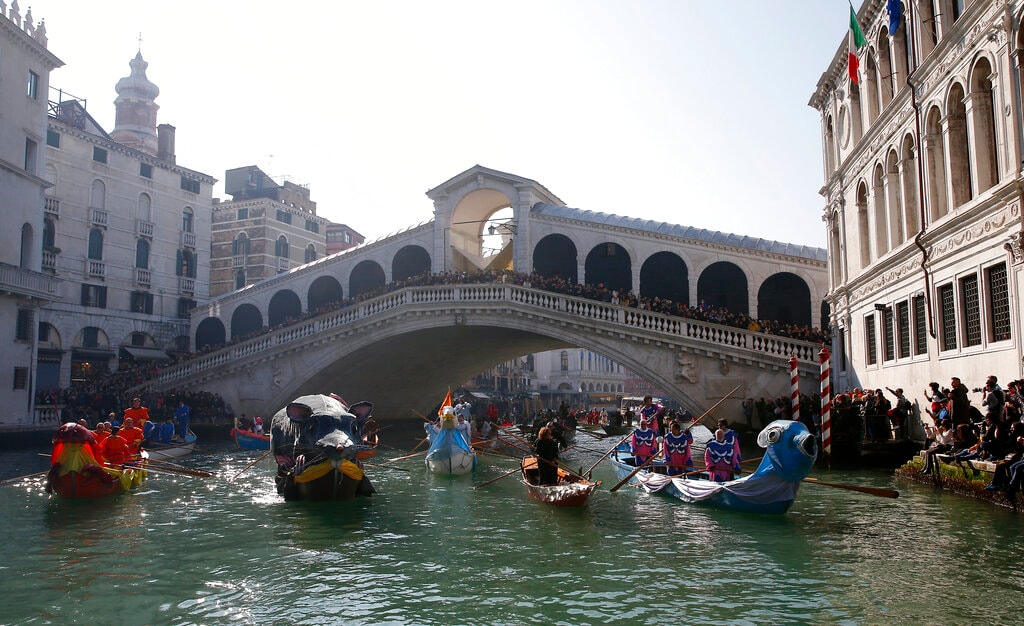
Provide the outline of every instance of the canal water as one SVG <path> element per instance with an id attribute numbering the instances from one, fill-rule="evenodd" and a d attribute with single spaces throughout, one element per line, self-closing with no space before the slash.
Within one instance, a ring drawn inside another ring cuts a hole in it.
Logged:
<path id="1" fill-rule="evenodd" d="M 340 503 L 286 503 L 274 492 L 270 459 L 245 469 L 260 453 L 236 451 L 225 441 L 208 443 L 181 464 L 214 473 L 212 478 L 153 473 L 138 492 L 94 502 L 68 502 L 46 495 L 39 477 L 0 486 L 0 513 L 5 539 L 0 545 L 0 574 L 4 581 L 0 624 L 657 624 L 1019 624 L 1024 604 L 1024 515 L 893 478 L 889 472 L 814 472 L 821 480 L 900 489 L 895 500 L 805 483 L 790 514 L 766 517 L 706 510 L 626 488 L 610 493 L 617 480 L 605 462 L 594 473 L 605 482 L 585 508 L 562 510 L 529 501 L 516 475 L 482 485 L 515 467 L 510 459 L 481 460 L 475 476 L 448 478 L 426 474 L 421 457 L 393 464 L 403 469 L 367 468 L 379 493 L 370 499 Z M 46 469 L 38 450 L 0 452 L 0 479 Z M 588 467 L 610 444 L 585 437 L 566 459 L 574 467 Z M 391 450 L 372 460 L 379 464 L 401 454 Z"/>

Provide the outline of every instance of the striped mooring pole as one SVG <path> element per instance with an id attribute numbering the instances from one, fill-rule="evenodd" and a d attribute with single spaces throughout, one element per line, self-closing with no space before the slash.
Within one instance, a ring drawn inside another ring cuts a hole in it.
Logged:
<path id="1" fill-rule="evenodd" d="M 830 466 L 831 449 L 830 388 L 830 353 L 827 347 L 823 346 L 819 353 L 820 371 L 821 421 L 821 435 L 822 449 L 826 462 L 826 466 Z"/>
<path id="2" fill-rule="evenodd" d="M 789 363 L 791 382 L 791 400 L 792 418 L 795 422 L 800 420 L 799 388 L 798 371 L 798 361 L 795 356 L 789 358 Z"/>

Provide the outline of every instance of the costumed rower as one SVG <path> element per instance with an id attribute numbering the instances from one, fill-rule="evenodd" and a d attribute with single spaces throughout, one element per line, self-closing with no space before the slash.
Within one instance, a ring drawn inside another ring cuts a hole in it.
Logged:
<path id="1" fill-rule="evenodd" d="M 643 398 L 644 405 L 640 408 L 640 413 L 641 419 L 646 418 L 651 422 L 651 429 L 660 435 L 665 431 L 664 426 L 664 419 L 665 407 L 660 404 L 654 403 L 652 396 L 648 395 Z"/>
<path id="2" fill-rule="evenodd" d="M 126 416 L 124 423 L 119 432 L 119 436 L 126 441 L 131 454 L 138 454 L 140 446 L 144 438 L 142 430 L 136 426 L 132 418 Z"/>
<path id="3" fill-rule="evenodd" d="M 650 429 L 650 421 L 646 418 L 641 418 L 640 427 L 633 431 L 630 440 L 630 449 L 635 461 L 635 466 L 639 467 L 645 463 L 655 454 L 656 448 L 656 432 Z"/>
<path id="4" fill-rule="evenodd" d="M 725 482 L 731 480 L 735 474 L 740 473 L 740 467 L 739 462 L 736 458 L 734 446 L 726 440 L 726 432 L 720 428 L 715 433 L 715 439 L 708 442 L 705 452 L 705 464 L 708 470 L 710 479 L 716 482 Z"/>
<path id="5" fill-rule="evenodd" d="M 538 483 L 541 485 L 556 485 L 558 481 L 557 463 L 558 461 L 558 445 L 553 436 L 549 428 L 544 427 L 539 430 L 537 441 L 535 443 L 535 448 L 538 458 Z"/>
<path id="6" fill-rule="evenodd" d="M 134 421 L 135 425 L 140 428 L 140 432 L 145 426 L 145 422 L 150 419 L 148 408 L 141 406 L 141 398 L 135 397 L 132 401 L 132 406 L 124 410 L 124 421 L 126 422 L 130 418 Z"/>
<path id="7" fill-rule="evenodd" d="M 725 432 L 725 442 L 733 445 L 736 464 L 742 461 L 738 432 L 730 428 L 726 419 L 719 419 L 717 423 L 719 428 Z"/>
<path id="8" fill-rule="evenodd" d="M 111 433 L 103 442 L 100 447 L 100 452 L 104 460 L 109 464 L 115 466 L 121 466 L 131 458 L 131 451 L 126 440 L 120 436 L 119 428 L 113 427 Z"/>
<path id="9" fill-rule="evenodd" d="M 666 434 L 663 441 L 663 453 L 667 466 L 667 475 L 678 475 L 693 469 L 693 463 L 691 451 L 691 445 L 693 441 L 693 436 L 689 431 L 683 432 L 679 420 L 672 420 L 670 433 Z"/>

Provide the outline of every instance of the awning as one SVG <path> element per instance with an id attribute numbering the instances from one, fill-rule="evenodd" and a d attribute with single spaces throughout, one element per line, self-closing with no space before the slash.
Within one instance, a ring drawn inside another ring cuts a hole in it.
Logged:
<path id="1" fill-rule="evenodd" d="M 114 351 L 110 349 L 100 348 L 94 348 L 72 347 L 72 359 L 78 361 L 106 361 L 115 357 Z"/>
<path id="2" fill-rule="evenodd" d="M 469 394 L 474 397 L 477 398 L 483 399 L 487 399 L 490 397 L 488 394 L 476 391 L 470 391 Z"/>
<path id="3" fill-rule="evenodd" d="M 127 353 L 127 358 L 138 361 L 161 361 L 170 359 L 165 350 L 154 348 L 134 346 L 120 346 L 122 353 Z"/>

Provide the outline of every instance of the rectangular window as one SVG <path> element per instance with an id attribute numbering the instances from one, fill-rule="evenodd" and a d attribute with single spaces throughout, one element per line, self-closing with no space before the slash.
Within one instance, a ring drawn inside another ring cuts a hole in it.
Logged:
<path id="1" fill-rule="evenodd" d="M 102 286 L 86 284 L 81 284 L 81 305 L 91 307 L 106 308 L 106 287 Z"/>
<path id="2" fill-rule="evenodd" d="M 41 342 L 50 342 L 49 334 L 50 328 L 51 328 L 49 324 L 44 322 L 40 322 L 37 329 L 38 339 Z"/>
<path id="3" fill-rule="evenodd" d="M 991 341 L 1001 341 L 1011 339 L 1010 307 L 1008 290 L 1007 273 L 1005 262 L 986 269 L 986 280 L 988 287 L 988 298 L 989 320 L 991 328 Z"/>
<path id="4" fill-rule="evenodd" d="M 188 298 L 179 298 L 177 304 L 177 318 L 187 319 L 191 310 L 196 307 L 196 301 Z"/>
<path id="5" fill-rule="evenodd" d="M 107 162 L 107 150 L 99 147 L 93 147 L 93 161 L 106 164 Z"/>
<path id="6" fill-rule="evenodd" d="M 27 96 L 33 99 L 38 99 L 39 85 L 39 75 L 30 70 L 28 74 L 27 89 Z"/>
<path id="7" fill-rule="evenodd" d="M 237 211 L 237 220 L 244 220 L 248 219 L 248 208 L 239 208 Z"/>
<path id="8" fill-rule="evenodd" d="M 200 193 L 200 185 L 199 181 L 190 179 L 183 176 L 181 177 L 180 188 L 183 190 L 197 194 Z"/>
<path id="9" fill-rule="evenodd" d="M 99 346 L 98 340 L 99 338 L 98 328 L 94 327 L 85 327 L 82 331 L 82 348 L 98 348 Z"/>
<path id="10" fill-rule="evenodd" d="M 26 137 L 24 160 L 24 167 L 25 171 L 32 174 L 36 174 L 37 146 L 37 142 Z"/>
<path id="11" fill-rule="evenodd" d="M 883 331 L 885 343 L 884 345 L 883 360 L 888 361 L 895 359 L 894 338 L 894 320 L 893 309 L 890 307 L 886 307 L 883 314 Z"/>
<path id="12" fill-rule="evenodd" d="M 277 221 L 287 224 L 292 224 L 292 214 L 289 212 L 284 210 L 278 209 L 276 213 L 277 217 Z"/>
<path id="13" fill-rule="evenodd" d="M 914 355 L 922 355 L 927 353 L 927 325 L 925 305 L 925 300 L 924 296 L 916 296 L 912 299 L 912 303 L 914 322 Z"/>
<path id="14" fill-rule="evenodd" d="M 946 284 L 938 288 L 938 298 L 940 305 L 941 325 L 942 335 L 941 339 L 942 343 L 942 350 L 955 350 L 958 346 L 957 342 L 954 291 L 952 284 Z"/>
<path id="15" fill-rule="evenodd" d="M 310 232 L 319 233 L 319 225 L 316 221 L 306 220 L 305 223 L 305 229 Z"/>
<path id="16" fill-rule="evenodd" d="M 848 366 L 848 361 L 846 351 L 846 333 L 845 329 L 839 329 L 835 336 L 836 345 L 839 355 L 838 363 L 840 371 L 845 372 Z"/>
<path id="17" fill-rule="evenodd" d="M 911 356 L 910 347 L 911 342 L 910 339 L 911 334 L 910 323 L 909 304 L 906 300 L 896 304 L 896 323 L 898 358 L 906 358 Z"/>
<path id="18" fill-rule="evenodd" d="M 866 364 L 873 365 L 878 362 L 877 355 L 877 344 L 875 316 L 872 314 L 865 318 L 865 334 Z"/>
<path id="19" fill-rule="evenodd" d="M 152 165 L 147 163 L 140 163 L 140 176 L 147 178 L 152 179 Z"/>
<path id="20" fill-rule="evenodd" d="M 60 148 L 60 139 L 61 135 L 57 132 L 52 130 L 48 130 L 46 142 L 48 146 L 56 148 Z"/>
<path id="21" fill-rule="evenodd" d="M 979 288 L 977 275 L 972 275 L 960 279 L 961 302 L 964 319 L 964 347 L 980 345 L 982 340 L 980 310 Z"/>
<path id="22" fill-rule="evenodd" d="M 24 390 L 28 388 L 28 382 L 29 372 L 28 368 L 22 367 L 14 367 L 13 386 L 13 390 Z"/>
<path id="23" fill-rule="evenodd" d="M 152 314 L 153 312 L 153 294 L 146 292 L 137 292 L 139 291 L 131 293 L 131 311 L 135 313 Z"/>
<path id="24" fill-rule="evenodd" d="M 32 339 L 31 333 L 32 325 L 32 311 L 25 309 L 18 309 L 16 323 L 16 334 L 15 339 L 19 341 L 31 341 Z"/>

